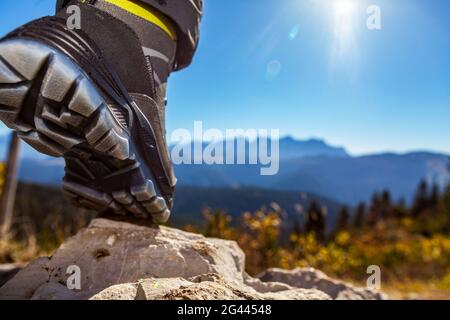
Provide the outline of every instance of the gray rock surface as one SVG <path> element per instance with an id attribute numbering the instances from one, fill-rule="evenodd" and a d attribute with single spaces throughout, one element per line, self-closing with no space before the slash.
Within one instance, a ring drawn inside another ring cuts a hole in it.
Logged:
<path id="1" fill-rule="evenodd" d="M 244 272 L 245 255 L 235 242 L 209 238 L 175 229 L 142 223 L 125 218 L 112 220 L 101 218 L 93 220 L 88 228 L 82 230 L 75 236 L 67 240 L 55 253 L 52 257 L 38 259 L 21 270 L 10 280 L 0 288 L 0 299 L 72 300 L 79 299 L 108 300 L 211 299 L 317 299 L 321 300 L 333 298 L 378 298 L 382 296 L 331 279 L 320 273 L 313 282 L 304 280 L 301 269 L 290 271 L 271 269 L 259 278 L 252 278 Z M 73 283 L 74 274 L 67 271 L 75 266 L 80 272 L 80 289 L 70 290 L 66 283 Z"/>
<path id="2" fill-rule="evenodd" d="M 21 270 L 22 266 L 14 264 L 0 264 L 0 287 L 2 286 L 13 277 Z"/>
<path id="3" fill-rule="evenodd" d="M 328 300 L 332 298 L 320 291 L 312 289 L 305 289 L 291 288 L 282 291 L 261 293 L 242 283 L 230 281 L 217 274 L 206 274 L 188 279 L 178 278 L 152 279 L 141 280 L 136 283 L 119 285 L 111 287 L 103 291 L 91 298 L 91 300 L 130 299 L 128 300 L 232 300 Z M 127 296 L 122 293 L 127 291 Z"/>
<path id="4" fill-rule="evenodd" d="M 380 292 L 374 290 L 363 288 L 359 288 L 345 282 L 333 279 L 329 277 L 320 271 L 312 268 L 299 268 L 292 270 L 286 270 L 274 268 L 266 271 L 257 277 L 263 282 L 276 282 L 285 284 L 293 287 L 309 289 L 316 289 L 326 293 L 333 299 L 342 300 L 376 300 L 387 299 L 387 296 Z"/>

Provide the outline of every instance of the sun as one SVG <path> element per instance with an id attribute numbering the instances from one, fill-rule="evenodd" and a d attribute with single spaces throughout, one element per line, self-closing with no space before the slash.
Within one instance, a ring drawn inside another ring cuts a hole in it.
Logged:
<path id="1" fill-rule="evenodd" d="M 350 36 L 350 33 L 352 33 L 354 28 L 354 22 L 356 14 L 356 5 L 354 0 L 334 0 L 334 24 L 335 32 L 340 35 L 346 37 Z"/>
<path id="2" fill-rule="evenodd" d="M 329 40 L 330 62 L 330 70 L 337 70 L 344 66 L 347 70 L 352 69 L 356 69 L 358 61 L 359 50 L 358 41 L 360 35 L 363 29 L 361 23 L 364 18 L 364 10 L 360 0 L 307 0 L 314 13 L 319 13 L 317 18 L 322 20 L 324 28 L 324 37 Z M 295 34 L 291 38 L 295 38 Z"/>
<path id="3" fill-rule="evenodd" d="M 331 16 L 333 33 L 334 35 L 331 50 L 331 64 L 333 69 L 338 64 L 344 63 L 353 60 L 354 55 L 357 51 L 356 30 L 356 23 L 358 14 L 358 6 L 356 0 L 333 0 L 331 4 L 330 10 Z"/>
<path id="4" fill-rule="evenodd" d="M 355 12 L 356 6 L 353 0 L 335 0 L 334 7 L 334 11 L 337 18 L 351 18 Z"/>

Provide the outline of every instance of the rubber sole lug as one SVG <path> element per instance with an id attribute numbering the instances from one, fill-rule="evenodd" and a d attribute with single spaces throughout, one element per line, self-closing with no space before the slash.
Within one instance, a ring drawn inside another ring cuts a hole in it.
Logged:
<path id="1" fill-rule="evenodd" d="M 129 133 L 110 110 L 104 97 L 87 75 L 76 63 L 59 51 L 38 41 L 26 39 L 9 39 L 0 43 L 0 119 L 10 128 L 17 131 L 21 138 L 41 153 L 56 157 L 66 157 L 66 176 L 63 182 L 63 192 L 71 200 L 79 205 L 100 211 L 111 210 L 119 214 L 130 214 L 143 218 L 151 218 L 158 223 L 166 222 L 170 214 L 164 199 L 157 196 L 151 180 L 143 176 L 138 179 L 130 179 L 130 183 L 116 190 L 106 192 L 97 182 L 106 176 L 127 179 L 126 167 L 139 167 L 136 156 L 131 150 Z"/>

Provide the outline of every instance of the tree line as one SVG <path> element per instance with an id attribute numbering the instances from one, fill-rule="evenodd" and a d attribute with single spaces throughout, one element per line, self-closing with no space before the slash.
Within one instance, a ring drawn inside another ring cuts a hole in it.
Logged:
<path id="1" fill-rule="evenodd" d="M 386 190 L 374 193 L 369 203 L 362 202 L 354 208 L 343 206 L 340 210 L 333 227 L 332 230 L 327 230 L 327 219 L 326 208 L 322 207 L 317 201 L 312 201 L 307 209 L 305 213 L 305 220 L 303 224 L 298 223 L 295 229 L 299 233 L 314 233 L 319 240 L 326 241 L 342 231 L 360 229 L 372 227 L 380 223 L 407 218 L 412 219 L 416 226 L 415 231 L 425 236 L 429 236 L 435 233 L 441 233 L 448 234 L 450 231 L 450 186 L 441 191 L 437 184 L 430 184 L 423 180 L 418 186 L 412 203 L 408 206 L 405 200 L 393 201 L 390 191 Z"/>

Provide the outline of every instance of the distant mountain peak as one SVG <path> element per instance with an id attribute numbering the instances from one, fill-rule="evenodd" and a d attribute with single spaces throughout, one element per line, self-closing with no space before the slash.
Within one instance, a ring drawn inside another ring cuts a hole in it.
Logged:
<path id="1" fill-rule="evenodd" d="M 312 138 L 305 140 L 305 142 L 310 143 L 314 143 L 324 145 L 326 145 L 326 143 L 324 139 L 315 138 Z"/>
<path id="2" fill-rule="evenodd" d="M 341 147 L 337 147 L 329 145 L 325 140 L 317 138 L 312 138 L 305 140 L 298 140 L 291 136 L 287 136 L 280 139 L 280 148 L 281 158 L 286 159 L 290 159 L 308 157 L 322 156 L 337 157 L 349 157 L 349 155 L 345 149 Z"/>

